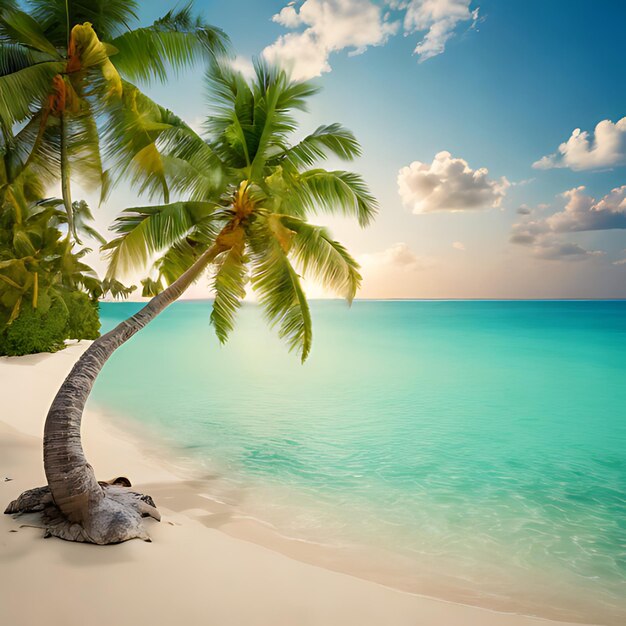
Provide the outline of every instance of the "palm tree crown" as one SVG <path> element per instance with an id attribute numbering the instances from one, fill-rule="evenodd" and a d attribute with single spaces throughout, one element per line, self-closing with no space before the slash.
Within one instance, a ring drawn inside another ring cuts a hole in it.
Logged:
<path id="1" fill-rule="evenodd" d="M 70 179 L 79 178 L 85 187 L 99 187 L 105 195 L 112 180 L 121 170 L 108 171 L 103 164 L 106 156 L 101 153 L 100 138 L 103 123 L 112 124 L 111 118 L 125 118 L 127 132 L 142 136 L 145 140 L 117 147 L 109 145 L 110 134 L 103 134 L 111 154 L 125 148 L 135 149 L 126 159 L 135 160 L 139 169 L 152 171 L 161 169 L 160 156 L 145 138 L 149 131 L 142 124 L 142 105 L 146 100 L 130 81 L 165 80 L 168 71 L 180 69 L 215 53 L 222 53 L 228 43 L 224 33 L 193 16 L 189 5 L 168 13 L 148 27 L 132 28 L 138 21 L 136 0 L 27 0 L 30 13 L 21 9 L 11 0 L 0 0 L 0 157 L 11 151 L 12 160 L 4 177 L 13 183 L 28 166 L 35 170 L 45 184 L 61 179 L 63 198 L 70 228 L 74 233 Z M 0 181 L 0 210 L 4 202 L 4 189 Z M 19 155 L 11 148 L 17 144 L 21 147 Z M 134 120 L 133 126 L 127 123 L 129 117 Z"/>
<path id="2" fill-rule="evenodd" d="M 312 335 L 310 311 L 301 283 L 301 274 L 314 278 L 351 302 L 361 282 L 358 264 L 326 228 L 310 224 L 307 220 L 311 213 L 332 213 L 356 218 L 361 227 L 369 224 L 378 206 L 359 174 L 316 168 L 317 161 L 332 156 L 351 161 L 361 153 L 353 133 L 338 124 L 322 126 L 295 144 L 289 143 L 297 127 L 293 112 L 306 110 L 307 100 L 319 90 L 311 81 L 292 81 L 284 71 L 257 61 L 254 79 L 249 82 L 226 60 L 215 61 L 208 73 L 210 111 L 206 124 L 208 139 L 202 140 L 178 118 L 162 124 L 157 140 L 167 165 L 164 175 L 170 188 L 179 192 L 187 191 L 189 199 L 169 204 L 128 209 L 113 224 L 117 237 L 104 247 L 110 254 L 109 277 L 131 270 L 153 266 L 153 277 L 144 281 L 144 295 L 154 295 L 175 281 L 209 250 L 214 250 L 216 266 L 212 286 L 215 296 L 211 319 L 219 339 L 224 343 L 234 324 L 235 315 L 250 282 L 270 324 L 278 327 L 280 336 L 305 360 L 310 352 Z"/>

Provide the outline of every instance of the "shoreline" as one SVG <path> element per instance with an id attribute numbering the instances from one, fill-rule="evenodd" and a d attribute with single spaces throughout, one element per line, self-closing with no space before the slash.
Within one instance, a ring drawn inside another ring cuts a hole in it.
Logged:
<path id="1" fill-rule="evenodd" d="M 151 485 L 149 493 L 154 496 L 158 507 L 163 495 L 167 498 L 170 506 L 194 519 L 202 520 L 211 514 L 217 521 L 209 526 L 234 538 L 255 544 L 303 563 L 353 577 L 420 598 L 507 615 L 515 615 L 541 620 L 549 624 L 566 622 L 586 626 L 597 623 L 578 616 L 565 614 L 565 610 L 550 608 L 527 593 L 520 594 L 518 600 L 497 594 L 496 590 L 480 589 L 460 583 L 465 580 L 454 575 L 454 561 L 450 556 L 445 563 L 425 565 L 416 573 L 416 562 L 407 555 L 369 543 L 342 540 L 336 537 L 331 541 L 293 534 L 263 516 L 263 511 L 252 511 L 246 504 L 245 486 L 233 485 L 222 469 L 184 455 L 183 450 L 147 425 L 132 417 L 98 404 L 85 412 L 91 423 L 96 422 L 98 432 L 104 430 L 117 441 L 123 441 L 141 452 L 147 462 L 156 466 L 175 482 L 171 489 L 166 485 Z M 300 511 L 296 506 L 292 511 L 295 516 Z"/>
<path id="2" fill-rule="evenodd" d="M 207 482 L 201 477 L 188 476 L 168 458 L 166 446 L 142 440 L 138 434 L 90 408 L 85 419 L 83 447 L 100 480 L 127 474 L 139 491 L 153 495 L 164 521 L 147 524 L 153 543 L 134 541 L 116 546 L 99 547 L 56 540 L 41 541 L 41 531 L 23 524 L 37 524 L 36 516 L 0 518 L 0 604 L 12 624 L 28 626 L 45 615 L 49 623 L 83 623 L 71 616 L 84 614 L 98 606 L 99 616 L 89 624 L 144 622 L 148 612 L 155 623 L 205 624 L 209 617 L 216 624 L 358 624 L 409 624 L 505 626 L 562 625 L 567 623 L 492 610 L 400 590 L 361 573 L 355 574 L 333 566 L 332 555 L 323 556 L 324 546 L 280 535 L 260 520 L 236 518 L 230 505 L 206 496 Z M 0 483 L 3 507 L 23 490 L 45 483 L 41 458 L 41 436 L 46 410 L 59 384 L 88 343 L 84 342 L 57 353 L 14 358 L 0 358 L 0 395 L 3 399 L 0 421 L 0 481 L 9 476 L 12 480 Z M 122 609 L 109 596 L 130 594 L 135 599 Z M 58 611 L 58 622 L 50 619 L 49 606 L 72 608 Z M 39 598 L 37 603 L 27 601 L 32 594 Z"/>

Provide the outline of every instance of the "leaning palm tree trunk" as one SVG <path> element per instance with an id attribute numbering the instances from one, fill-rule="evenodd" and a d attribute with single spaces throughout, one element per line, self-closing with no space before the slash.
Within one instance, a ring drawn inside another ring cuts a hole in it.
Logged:
<path id="1" fill-rule="evenodd" d="M 92 466 L 86 461 L 81 442 L 81 422 L 83 410 L 97 376 L 113 352 L 145 326 L 174 301 L 197 279 L 218 254 L 227 248 L 217 240 L 188 270 L 138 312 L 95 341 L 81 357 L 63 383 L 52 404 L 46 419 L 44 433 L 44 464 L 48 486 L 27 491 L 9 505 L 5 513 L 18 513 L 42 511 L 47 528 L 47 536 L 53 535 L 64 539 L 102 544 L 117 543 L 134 538 L 149 539 L 142 522 L 142 516 L 160 517 L 151 498 L 129 490 L 130 483 L 125 479 L 118 479 L 110 483 L 97 482 Z"/>

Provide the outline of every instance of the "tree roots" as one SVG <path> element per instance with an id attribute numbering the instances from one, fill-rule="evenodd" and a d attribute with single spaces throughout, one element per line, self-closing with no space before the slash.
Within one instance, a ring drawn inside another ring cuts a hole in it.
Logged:
<path id="1" fill-rule="evenodd" d="M 108 482 L 99 482 L 102 491 L 91 495 L 89 504 L 87 517 L 78 523 L 68 520 L 54 503 L 49 487 L 40 487 L 26 491 L 8 505 L 4 513 L 18 515 L 25 513 L 41 512 L 45 530 L 45 537 L 55 536 L 65 540 L 92 543 L 102 545 L 122 542 L 135 538 L 151 541 L 144 526 L 142 517 L 151 517 L 160 522 L 160 515 L 151 497 L 132 491 L 130 482 L 127 478 L 121 477 Z"/>

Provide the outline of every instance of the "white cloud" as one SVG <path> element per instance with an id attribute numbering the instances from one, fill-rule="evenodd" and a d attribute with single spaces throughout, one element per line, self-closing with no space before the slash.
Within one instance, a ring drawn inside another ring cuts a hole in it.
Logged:
<path id="1" fill-rule="evenodd" d="M 420 256 L 413 252 L 407 244 L 399 241 L 383 251 L 360 255 L 357 260 L 362 267 L 364 275 L 374 271 L 384 271 L 389 269 L 410 271 L 426 269 L 434 265 L 434 260 L 429 257 Z"/>
<path id="2" fill-rule="evenodd" d="M 421 62 L 443 53 L 447 42 L 461 24 L 469 21 L 473 27 L 478 19 L 478 9 L 470 9 L 471 0 L 387 0 L 381 3 L 374 0 L 306 0 L 300 4 L 290 2 L 272 17 L 273 21 L 292 31 L 279 37 L 275 42 L 264 49 L 263 56 L 270 61 L 283 64 L 291 69 L 293 77 L 297 79 L 312 78 L 331 71 L 330 55 L 347 49 L 353 55 L 362 53 L 369 47 L 382 45 L 403 26 L 405 34 L 426 33 L 414 50 Z M 383 12 L 384 3 L 394 11 Z"/>
<path id="3" fill-rule="evenodd" d="M 591 137 L 589 132 L 575 129 L 569 139 L 560 145 L 557 153 L 550 154 L 533 163 L 533 169 L 569 168 L 575 170 L 584 170 L 610 167 L 626 164 L 626 116 L 615 123 L 609 120 L 603 120 L 596 125 L 594 137 Z"/>
<path id="4" fill-rule="evenodd" d="M 625 258 L 613 262 L 613 265 L 620 266 L 624 265 L 625 267 L 626 265 L 626 258 Z"/>
<path id="5" fill-rule="evenodd" d="M 272 17 L 272 21 L 280 24 L 288 28 L 295 28 L 301 24 L 302 20 L 293 3 L 291 3 L 285 7 L 277 14 Z"/>
<path id="6" fill-rule="evenodd" d="M 431 164 L 415 161 L 399 171 L 397 182 L 399 193 L 403 203 L 416 214 L 440 211 L 465 211 L 500 207 L 510 183 L 504 176 L 497 180 L 490 179 L 486 168 L 472 170 L 464 159 L 452 157 L 448 151 L 438 152 Z"/>
<path id="7" fill-rule="evenodd" d="M 567 259 L 576 260 L 602 255 L 602 251 L 588 251 L 576 243 L 566 242 L 558 237 L 564 233 L 622 229 L 626 229 L 626 185 L 613 190 L 598 200 L 586 194 L 584 185 L 565 191 L 561 196 L 566 202 L 563 209 L 547 217 L 539 219 L 527 219 L 513 224 L 510 239 L 512 243 L 529 246 L 535 256 L 550 259 Z M 538 209 L 545 210 L 546 205 L 540 205 Z"/>
<path id="8" fill-rule="evenodd" d="M 289 4 L 271 19 L 276 22 L 290 29 L 304 27 L 303 31 L 290 33 L 280 36 L 276 42 L 264 49 L 263 54 L 268 61 L 280 63 L 291 68 L 294 79 L 305 79 L 315 77 L 330 71 L 329 57 L 332 53 L 347 49 L 353 54 L 360 54 L 370 47 L 384 44 L 390 35 L 397 31 L 398 24 L 385 19 L 381 7 L 370 0 L 306 0 L 299 8 Z"/>
<path id="9" fill-rule="evenodd" d="M 585 193 L 585 186 L 580 186 L 567 191 L 561 195 L 567 200 L 564 210 L 553 215 L 546 219 L 546 224 L 553 232 L 570 232 L 619 229 L 626 229 L 626 185 L 614 189 L 598 201 Z"/>
<path id="10" fill-rule="evenodd" d="M 457 250 L 461 251 L 465 251 L 466 249 L 465 244 L 459 241 L 456 241 L 452 243 L 452 247 Z"/>
<path id="11" fill-rule="evenodd" d="M 427 31 L 426 35 L 417 45 L 414 51 L 418 56 L 421 62 L 443 53 L 447 42 L 454 34 L 457 27 L 460 23 L 471 21 L 473 26 L 478 19 L 478 9 L 470 10 L 471 0 L 412 0 L 395 4 L 406 9 L 403 23 L 405 32 L 410 33 Z"/>

